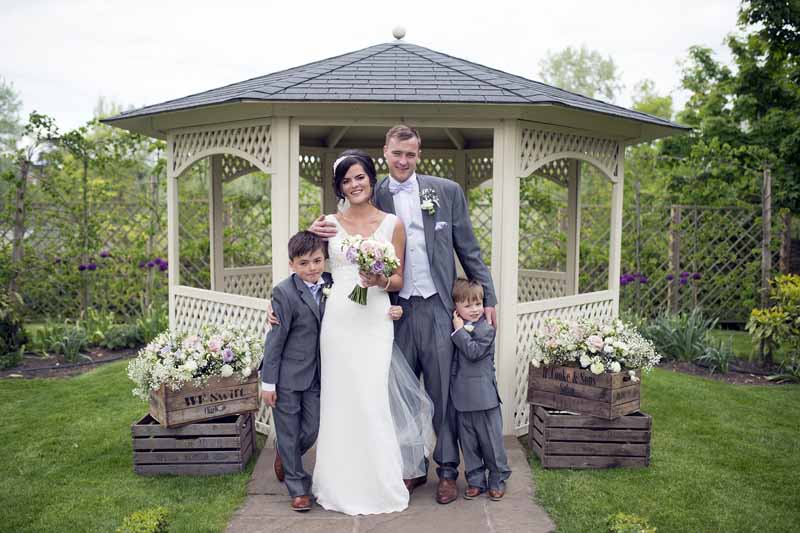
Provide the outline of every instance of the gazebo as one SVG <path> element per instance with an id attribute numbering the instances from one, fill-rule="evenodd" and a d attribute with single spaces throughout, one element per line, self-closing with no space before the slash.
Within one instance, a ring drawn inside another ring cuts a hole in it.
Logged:
<path id="1" fill-rule="evenodd" d="M 299 185 L 302 178 L 320 184 L 322 212 L 335 212 L 331 165 L 338 153 L 345 148 L 362 148 L 373 155 L 380 170 L 387 168 L 381 158 L 385 131 L 396 123 L 408 123 L 420 128 L 424 145 L 418 171 L 453 179 L 465 189 L 490 186 L 492 193 L 490 250 L 491 268 L 498 296 L 497 377 L 503 404 L 504 433 L 521 435 L 528 431 L 527 372 L 533 334 L 546 317 L 614 317 L 618 312 L 625 147 L 680 132 L 686 129 L 663 119 L 595 100 L 399 40 L 123 113 L 103 122 L 167 141 L 169 327 L 190 330 L 203 324 L 233 322 L 262 333 L 271 285 L 289 275 L 286 243 L 299 226 Z M 272 264 L 224 268 L 222 184 L 258 170 L 270 175 Z M 520 179 L 536 175 L 562 186 L 566 193 L 566 262 L 563 271 L 520 269 Z M 209 189 L 210 290 L 181 285 L 179 270 L 178 186 L 183 173 L 198 161 L 210 158 L 211 182 Z M 611 188 L 607 286 L 603 291 L 579 292 L 580 188 L 582 161 L 591 165 L 605 177 Z M 264 433 L 270 432 L 270 412 L 262 406 L 257 427 Z"/>

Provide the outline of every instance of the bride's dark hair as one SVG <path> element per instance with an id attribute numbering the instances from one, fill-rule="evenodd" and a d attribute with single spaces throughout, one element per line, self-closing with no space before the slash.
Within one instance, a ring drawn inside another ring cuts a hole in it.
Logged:
<path id="1" fill-rule="evenodd" d="M 334 179 L 333 183 L 335 194 L 340 200 L 344 200 L 345 196 L 342 191 L 341 186 L 343 180 L 350 167 L 356 164 L 360 165 L 369 178 L 372 194 L 374 196 L 377 180 L 377 173 L 372 158 L 366 153 L 360 150 L 353 149 L 343 151 L 336 161 L 334 172 Z"/>

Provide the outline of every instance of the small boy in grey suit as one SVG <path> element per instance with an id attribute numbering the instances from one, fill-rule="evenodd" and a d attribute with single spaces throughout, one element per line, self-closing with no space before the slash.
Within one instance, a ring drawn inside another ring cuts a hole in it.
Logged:
<path id="1" fill-rule="evenodd" d="M 451 397 L 456 413 L 458 435 L 464 460 L 468 486 L 464 494 L 465 499 L 473 499 L 487 491 L 491 500 L 498 501 L 505 495 L 505 481 L 511 474 L 503 442 L 502 421 L 494 365 L 494 349 L 495 330 L 484 317 L 484 297 L 482 285 L 476 281 L 459 278 L 454 282 L 453 299 L 456 309 L 453 315 L 454 332 L 450 335 L 456 348 L 451 373 Z"/>
<path id="2" fill-rule="evenodd" d="M 261 372 L 263 401 L 272 407 L 277 437 L 277 450 L 274 468 L 277 479 L 285 483 L 292 499 L 291 508 L 296 511 L 308 511 L 311 507 L 311 477 L 303 468 L 302 457 L 315 442 L 319 431 L 320 402 L 320 326 L 325 307 L 327 287 L 332 285 L 330 273 L 324 272 L 327 243 L 307 230 L 293 236 L 288 242 L 289 266 L 294 273 L 274 287 L 271 301 L 272 309 L 278 320 L 266 336 Z"/>

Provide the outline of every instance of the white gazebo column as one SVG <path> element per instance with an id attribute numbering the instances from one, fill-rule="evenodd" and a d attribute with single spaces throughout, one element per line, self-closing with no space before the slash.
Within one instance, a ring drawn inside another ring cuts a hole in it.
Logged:
<path id="1" fill-rule="evenodd" d="M 581 161 L 573 158 L 569 163 L 567 194 L 568 198 L 567 243 L 566 274 L 566 295 L 573 295 L 579 293 L 579 271 L 580 249 L 580 181 Z"/>
<path id="2" fill-rule="evenodd" d="M 291 124 L 289 117 L 277 117 L 272 120 L 271 134 L 272 138 L 271 212 L 272 236 L 272 266 L 273 286 L 287 277 L 289 273 L 287 244 L 290 237 L 297 232 L 299 205 L 299 127 Z"/>
<path id="3" fill-rule="evenodd" d="M 618 169 L 616 181 L 613 181 L 611 203 L 611 225 L 609 249 L 609 271 L 608 288 L 614 296 L 613 305 L 613 316 L 617 317 L 619 313 L 619 299 L 621 264 L 621 246 L 623 215 L 624 177 L 624 156 L 620 155 L 618 162 Z M 624 147 L 620 145 L 620 154 L 624 154 Z"/>
<path id="4" fill-rule="evenodd" d="M 211 159 L 211 168 L 209 192 L 209 231 L 210 253 L 210 287 L 212 291 L 224 291 L 224 270 L 223 239 L 224 235 L 223 206 L 222 155 L 213 155 Z"/>
<path id="5" fill-rule="evenodd" d="M 173 144 L 174 140 L 173 135 L 168 135 L 167 144 L 167 203 L 168 243 L 168 292 L 169 326 L 170 330 L 174 330 L 176 326 L 176 306 L 174 289 L 180 282 L 179 275 L 180 271 L 179 264 L 180 260 L 179 253 L 179 227 L 178 176 L 175 172 Z"/>
<path id="6" fill-rule="evenodd" d="M 515 434 L 515 397 L 517 357 L 517 290 L 519 225 L 518 133 L 516 121 L 503 121 L 494 130 L 493 162 L 492 243 L 492 274 L 498 298 L 498 328 L 496 338 L 496 361 L 499 392 L 502 400 L 503 434 Z"/>

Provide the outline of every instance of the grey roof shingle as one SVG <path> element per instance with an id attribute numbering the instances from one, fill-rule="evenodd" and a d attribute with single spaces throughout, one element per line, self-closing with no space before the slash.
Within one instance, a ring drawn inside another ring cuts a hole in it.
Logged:
<path id="1" fill-rule="evenodd" d="M 683 128 L 664 119 L 597 100 L 401 41 L 376 45 L 357 51 L 188 96 L 129 111 L 103 121 L 107 122 L 242 100 L 317 102 L 430 102 L 510 104 L 553 104 L 600 113 L 673 128 Z"/>

